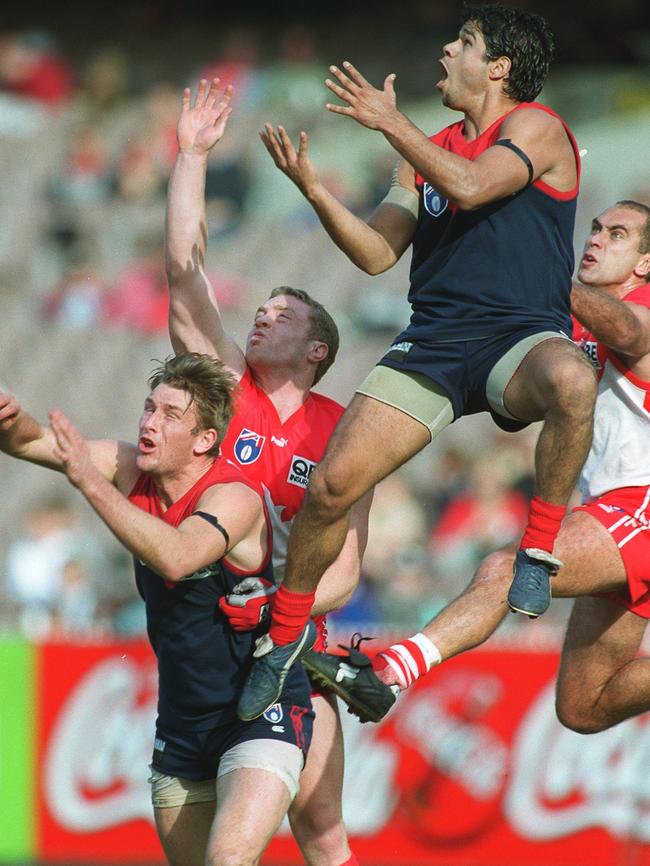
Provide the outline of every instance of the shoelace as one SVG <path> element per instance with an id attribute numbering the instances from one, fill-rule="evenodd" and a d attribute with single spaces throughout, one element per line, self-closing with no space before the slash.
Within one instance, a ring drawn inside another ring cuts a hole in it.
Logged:
<path id="1" fill-rule="evenodd" d="M 543 565 L 530 561 L 532 562 L 527 563 L 528 567 L 521 582 L 526 590 L 531 590 L 535 591 L 540 589 L 544 584 L 549 572 Z"/>
<path id="2" fill-rule="evenodd" d="M 359 632 L 355 632 L 351 637 L 349 645 L 342 644 L 338 644 L 339 648 L 349 652 L 350 650 L 357 651 L 361 651 L 359 648 L 363 641 L 368 641 L 375 640 L 375 638 L 368 636 L 364 636 Z"/>

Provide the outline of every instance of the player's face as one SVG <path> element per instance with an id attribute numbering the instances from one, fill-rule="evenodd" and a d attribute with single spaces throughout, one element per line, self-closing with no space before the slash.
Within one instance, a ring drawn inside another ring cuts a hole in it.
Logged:
<path id="1" fill-rule="evenodd" d="M 307 356 L 309 348 L 313 341 L 309 337 L 311 326 L 310 309 L 305 303 L 290 295 L 280 295 L 270 299 L 256 310 L 253 326 L 248 335 L 246 346 L 246 360 L 251 367 L 258 365 L 281 367 L 293 366 L 297 369 L 308 367 Z"/>
<path id="2" fill-rule="evenodd" d="M 644 214 L 621 206 L 617 206 L 608 209 L 592 221 L 591 231 L 586 240 L 578 272 L 578 278 L 583 284 L 601 288 L 620 285 L 634 277 L 635 269 L 648 260 L 648 255 L 640 253 L 641 236 L 646 220 Z"/>
<path id="3" fill-rule="evenodd" d="M 443 47 L 443 57 L 440 61 L 444 74 L 435 87 L 441 92 L 443 103 L 450 108 L 461 110 L 468 104 L 468 99 L 485 92 L 488 80 L 487 68 L 488 66 L 485 54 L 485 43 L 481 32 L 470 22 L 466 22 L 460 30 L 458 38 Z"/>
<path id="4" fill-rule="evenodd" d="M 197 425 L 195 409 L 189 394 L 183 390 L 160 384 L 146 398 L 144 408 L 139 425 L 137 466 L 141 471 L 158 474 L 174 473 L 183 469 L 192 460 L 194 444 L 199 434 L 195 432 Z"/>

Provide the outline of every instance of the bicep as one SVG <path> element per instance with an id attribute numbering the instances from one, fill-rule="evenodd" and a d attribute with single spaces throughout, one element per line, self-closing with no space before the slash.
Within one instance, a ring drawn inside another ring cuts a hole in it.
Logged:
<path id="1" fill-rule="evenodd" d="M 205 538 L 204 544 L 211 550 L 221 547 L 221 557 L 250 535 L 263 516 L 263 509 L 261 497 L 245 484 L 237 482 L 231 482 L 210 487 L 199 499 L 194 509 L 194 514 L 186 519 L 179 527 L 183 532 L 190 532 L 193 538 Z M 200 512 L 207 516 L 196 515 Z"/>

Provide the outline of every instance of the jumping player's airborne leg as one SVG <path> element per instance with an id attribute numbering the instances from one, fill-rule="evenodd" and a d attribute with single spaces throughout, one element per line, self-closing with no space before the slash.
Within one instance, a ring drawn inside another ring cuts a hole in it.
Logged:
<path id="1" fill-rule="evenodd" d="M 276 594 L 269 634 L 262 638 L 255 653 L 256 659 L 239 701 L 238 714 L 243 721 L 256 718 L 275 702 L 290 666 L 301 659 L 313 646 L 313 639 L 308 633 L 307 620 L 320 577 L 339 554 L 347 529 L 349 508 L 377 483 L 429 443 L 432 435 L 427 426 L 393 407 L 362 395 L 356 395 L 334 432 L 322 461 L 312 474 L 304 504 L 296 516 L 291 532 L 284 582 Z"/>
<path id="2" fill-rule="evenodd" d="M 507 597 L 511 609 L 534 618 L 544 613 L 551 602 L 550 578 L 563 564 L 553 556 L 553 548 L 566 508 L 591 444 L 593 425 L 593 409 L 596 393 L 596 378 L 593 370 L 581 351 L 572 342 L 553 339 L 536 346 L 524 359 L 505 391 L 504 402 L 515 417 L 526 419 L 545 419 L 535 453 L 536 493 L 530 505 L 528 523 L 515 559 L 513 582 Z"/>

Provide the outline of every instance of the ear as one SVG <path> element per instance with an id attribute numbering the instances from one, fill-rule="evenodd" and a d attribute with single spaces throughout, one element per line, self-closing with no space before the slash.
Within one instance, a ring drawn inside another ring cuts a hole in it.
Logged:
<path id="1" fill-rule="evenodd" d="M 637 263 L 634 269 L 634 273 L 638 276 L 643 278 L 647 278 L 650 273 L 650 252 L 643 255 Z"/>
<path id="2" fill-rule="evenodd" d="M 202 455 L 206 454 L 214 447 L 218 440 L 218 434 L 215 428 L 210 428 L 201 432 L 196 439 L 194 447 L 194 453 L 197 455 Z"/>
<path id="3" fill-rule="evenodd" d="M 504 81 L 510 74 L 512 64 L 510 58 L 506 56 L 502 56 L 494 60 L 488 62 L 488 76 L 490 80 L 497 81 Z"/>
<path id="4" fill-rule="evenodd" d="M 310 362 L 317 364 L 326 358 L 329 352 L 327 344 L 323 342 L 318 342 L 314 341 L 311 345 L 307 357 Z"/>

